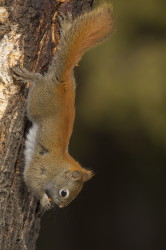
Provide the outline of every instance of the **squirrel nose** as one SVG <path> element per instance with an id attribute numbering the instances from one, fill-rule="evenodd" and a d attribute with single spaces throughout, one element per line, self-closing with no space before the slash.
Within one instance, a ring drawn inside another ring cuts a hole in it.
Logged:
<path id="1" fill-rule="evenodd" d="M 64 205 L 58 200 L 60 199 L 55 198 L 54 201 L 54 205 L 59 207 L 60 208 L 64 207 Z"/>
<path id="2" fill-rule="evenodd" d="M 58 208 L 63 208 L 65 206 L 62 204 L 58 206 L 60 207 Z"/>

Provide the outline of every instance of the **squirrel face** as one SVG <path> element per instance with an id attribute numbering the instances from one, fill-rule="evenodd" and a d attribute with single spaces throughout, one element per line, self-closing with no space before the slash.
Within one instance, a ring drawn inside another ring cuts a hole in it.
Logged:
<path id="1" fill-rule="evenodd" d="M 50 181 L 45 185 L 44 189 L 46 194 L 51 202 L 53 203 L 53 202 L 61 208 L 66 206 L 78 195 L 81 190 L 83 186 L 83 173 L 80 172 L 82 171 L 76 170 L 67 170 L 55 176 L 55 178 Z"/>

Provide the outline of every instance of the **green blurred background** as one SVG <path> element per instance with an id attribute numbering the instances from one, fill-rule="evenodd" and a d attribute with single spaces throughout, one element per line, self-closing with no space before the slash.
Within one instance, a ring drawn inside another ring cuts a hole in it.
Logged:
<path id="1" fill-rule="evenodd" d="M 114 30 L 111 37 L 99 47 L 93 49 L 86 54 L 76 70 L 77 85 L 76 110 L 76 121 L 70 147 L 70 152 L 82 165 L 95 171 L 96 176 L 85 185 L 84 189 L 77 199 L 68 207 L 47 213 L 42 220 L 41 232 L 38 241 L 37 250 L 88 250 L 120 250 L 124 249 L 133 250 L 166 250 L 165 236 L 166 214 L 166 167 L 166 51 L 166 0 L 148 0 L 144 1 L 128 0 L 112 0 L 114 8 Z"/>

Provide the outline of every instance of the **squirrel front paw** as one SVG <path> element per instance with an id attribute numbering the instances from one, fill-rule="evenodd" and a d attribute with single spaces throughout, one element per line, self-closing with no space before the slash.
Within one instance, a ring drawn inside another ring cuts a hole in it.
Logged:
<path id="1" fill-rule="evenodd" d="M 45 193 L 43 197 L 40 201 L 41 205 L 45 210 L 48 210 L 52 208 L 52 205 L 49 198 Z"/>

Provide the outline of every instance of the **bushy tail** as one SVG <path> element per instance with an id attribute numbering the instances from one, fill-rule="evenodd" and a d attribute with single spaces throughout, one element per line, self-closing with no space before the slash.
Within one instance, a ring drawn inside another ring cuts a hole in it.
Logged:
<path id="1" fill-rule="evenodd" d="M 78 63 L 84 53 L 89 49 L 99 43 L 109 35 L 112 29 L 112 5 L 105 3 L 101 6 L 91 11 L 81 15 L 73 20 L 69 17 L 61 22 L 62 30 L 61 34 L 61 38 L 59 42 L 58 49 L 48 70 L 48 75 L 53 73 L 52 77 L 54 78 L 54 74 L 59 81 L 65 81 L 71 74 L 75 65 Z"/>

